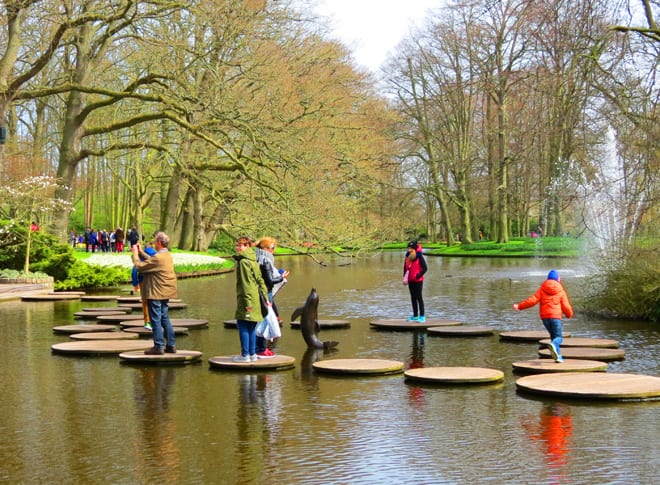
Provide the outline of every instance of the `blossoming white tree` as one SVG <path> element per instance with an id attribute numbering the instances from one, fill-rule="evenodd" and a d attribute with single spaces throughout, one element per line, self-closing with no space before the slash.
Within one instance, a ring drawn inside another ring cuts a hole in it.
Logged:
<path id="1" fill-rule="evenodd" d="M 67 201 L 55 197 L 55 191 L 58 186 L 55 178 L 47 175 L 31 176 L 15 182 L 3 185 L 0 189 L 0 198 L 3 202 L 3 210 L 6 216 L 15 221 L 26 228 L 26 243 L 24 272 L 29 274 L 30 253 L 33 235 L 32 221 L 38 220 L 43 221 L 55 211 L 71 210 L 71 204 Z"/>

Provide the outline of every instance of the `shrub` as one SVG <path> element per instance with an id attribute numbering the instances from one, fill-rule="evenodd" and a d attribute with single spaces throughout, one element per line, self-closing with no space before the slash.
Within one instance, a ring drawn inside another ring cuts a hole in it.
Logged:
<path id="1" fill-rule="evenodd" d="M 656 322 L 660 321 L 660 279 L 659 252 L 658 248 L 637 248 L 626 256 L 621 264 L 604 259 L 600 261 L 600 273 L 587 279 L 585 299 L 580 303 L 588 311 L 606 316 L 636 319 L 648 319 Z"/>
<path id="2" fill-rule="evenodd" d="M 68 274 L 66 279 L 55 282 L 54 287 L 58 290 L 64 290 L 84 288 L 114 287 L 126 282 L 128 278 L 126 269 L 120 267 L 110 266 L 103 267 L 97 266 L 91 266 L 81 261 L 75 261 L 73 265 L 69 268 Z"/>

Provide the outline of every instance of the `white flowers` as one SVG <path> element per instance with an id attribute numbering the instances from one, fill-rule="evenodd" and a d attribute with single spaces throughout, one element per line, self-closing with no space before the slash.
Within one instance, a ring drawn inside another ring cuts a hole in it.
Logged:
<path id="1" fill-rule="evenodd" d="M 83 260 L 86 263 L 93 266 L 116 266 L 124 268 L 132 268 L 133 264 L 130 252 L 118 253 L 101 253 L 93 253 L 91 256 Z M 199 266 L 213 264 L 223 264 L 225 259 L 213 256 L 185 253 L 172 252 L 173 260 L 175 265 Z"/>

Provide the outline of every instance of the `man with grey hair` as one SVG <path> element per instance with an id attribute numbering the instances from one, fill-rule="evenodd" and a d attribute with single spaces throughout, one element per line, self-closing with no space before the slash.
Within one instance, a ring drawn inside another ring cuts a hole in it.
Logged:
<path id="1" fill-rule="evenodd" d="M 161 355 L 165 353 L 176 353 L 175 334 L 169 318 L 168 305 L 170 299 L 177 297 L 177 285 L 172 256 L 168 249 L 169 243 L 169 236 L 163 232 L 158 232 L 154 238 L 154 246 L 157 253 L 152 257 L 143 251 L 139 243 L 131 246 L 132 259 L 137 271 L 144 276 L 142 291 L 142 297 L 146 299 L 153 332 L 154 346 L 143 353 L 147 355 Z"/>

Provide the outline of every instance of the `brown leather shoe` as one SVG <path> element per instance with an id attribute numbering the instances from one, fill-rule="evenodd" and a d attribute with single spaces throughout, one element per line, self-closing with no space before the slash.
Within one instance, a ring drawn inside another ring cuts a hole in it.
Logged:
<path id="1" fill-rule="evenodd" d="M 166 346 L 164 352 L 167 353 L 172 353 L 172 354 L 176 353 L 176 347 L 174 346 Z"/>
<path id="2" fill-rule="evenodd" d="M 144 351 L 144 354 L 147 355 L 163 355 L 164 353 L 163 349 L 159 347 L 155 346 L 153 346 L 153 347 Z"/>

